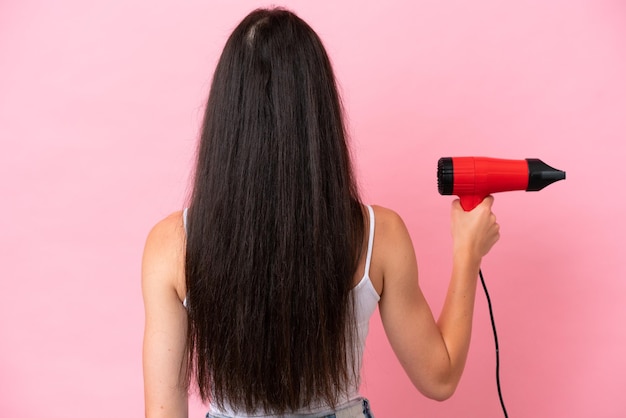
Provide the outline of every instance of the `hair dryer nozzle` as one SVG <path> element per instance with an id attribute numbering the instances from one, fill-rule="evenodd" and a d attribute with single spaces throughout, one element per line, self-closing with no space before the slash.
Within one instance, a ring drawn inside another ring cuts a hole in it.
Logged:
<path id="1" fill-rule="evenodd" d="M 566 172 L 554 168 L 537 159 L 529 159 L 531 158 L 527 159 L 528 165 L 528 184 L 527 191 L 538 191 L 555 182 L 566 178 Z"/>

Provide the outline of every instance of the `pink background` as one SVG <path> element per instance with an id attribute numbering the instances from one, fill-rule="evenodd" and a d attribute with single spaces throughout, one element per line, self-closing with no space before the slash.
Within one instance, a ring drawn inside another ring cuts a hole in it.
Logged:
<path id="1" fill-rule="evenodd" d="M 435 176 L 436 159 L 443 156 L 478 155 L 506 158 L 536 157 L 567 172 L 569 178 L 539 193 L 512 193 L 497 195 L 495 210 L 502 228 L 502 239 L 482 264 L 494 304 L 500 338 L 503 392 L 511 417 L 626 417 L 626 323 L 624 247 L 626 205 L 623 196 L 626 125 L 626 5 L 620 0 L 444 1 L 293 1 L 282 2 L 310 23 L 322 37 L 333 60 L 344 97 L 360 181 L 366 201 L 392 207 L 404 217 L 415 243 L 424 292 L 438 315 L 450 272 L 449 198 L 437 195 Z M 165 2 L 4 0 L 0 4 L 0 240 L 0 415 L 22 417 L 114 417 L 143 415 L 141 356 L 143 313 L 140 289 L 140 260 L 145 236 L 154 222 L 184 205 L 193 152 L 212 71 L 228 34 L 250 9 L 269 3 L 238 0 Z M 374 319 L 366 353 L 363 389 L 379 417 L 501 417 L 495 383 L 495 354 L 485 299 L 479 290 L 473 339 L 466 371 L 455 397 L 441 404 L 422 397 L 409 383 L 388 346 L 378 318 Z M 192 400 L 192 416 L 203 417 L 203 406 Z"/>

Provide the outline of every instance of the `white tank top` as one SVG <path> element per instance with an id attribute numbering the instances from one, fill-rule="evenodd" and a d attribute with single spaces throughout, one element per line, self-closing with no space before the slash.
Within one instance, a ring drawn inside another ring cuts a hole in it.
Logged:
<path id="1" fill-rule="evenodd" d="M 360 371 L 362 364 L 362 360 L 365 343 L 369 330 L 369 322 L 372 315 L 375 310 L 380 298 L 373 285 L 370 278 L 369 273 L 372 255 L 374 234 L 375 230 L 375 218 L 373 208 L 367 204 L 369 216 L 369 225 L 368 244 L 366 256 L 366 260 L 363 277 L 359 282 L 352 290 L 355 306 L 355 317 L 357 324 L 357 344 L 354 348 L 356 370 Z M 230 406 L 226 403 L 223 409 L 219 409 L 215 405 L 211 404 L 208 411 L 212 414 L 221 414 L 233 417 L 257 417 L 278 418 L 279 416 L 268 415 L 261 412 L 245 415 L 240 412 L 236 415 Z M 300 417 L 305 414 L 320 412 L 328 410 L 328 406 L 321 404 L 293 412 L 295 418 Z M 336 407 L 336 409 L 351 402 L 359 397 L 358 388 L 360 382 L 355 382 L 353 387 L 349 388 L 348 393 L 348 397 Z M 187 225 L 187 208 L 183 212 L 183 220 L 186 231 Z M 292 415 L 282 415 L 279 417 L 286 418 L 292 417 Z M 186 307 L 186 297 L 183 303 Z"/>

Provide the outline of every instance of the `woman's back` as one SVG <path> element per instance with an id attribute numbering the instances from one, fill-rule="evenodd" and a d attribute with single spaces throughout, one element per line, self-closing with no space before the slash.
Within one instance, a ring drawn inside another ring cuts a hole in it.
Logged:
<path id="1" fill-rule="evenodd" d="M 371 280 L 369 272 L 372 256 L 373 243 L 375 234 L 375 217 L 373 208 L 368 206 L 366 210 L 367 214 L 368 226 L 365 238 L 367 244 L 359 261 L 359 267 L 355 273 L 354 286 L 351 291 L 351 298 L 354 303 L 354 317 L 356 325 L 356 337 L 352 347 L 348 352 L 348 362 L 354 363 L 354 369 L 358 374 L 361 370 L 362 358 L 369 327 L 369 321 L 377 306 L 380 298 Z M 313 414 L 326 413 L 334 407 L 322 399 L 318 399 L 303 407 L 289 412 L 290 415 L 301 417 L 305 414 Z M 342 408 L 361 403 L 359 392 L 359 379 L 355 379 L 345 391 L 344 397 L 340 398 L 334 408 Z M 246 416 L 246 414 L 234 407 L 226 400 L 222 407 L 212 404 L 209 410 L 211 414 L 222 416 Z M 250 416 L 258 416 L 264 414 L 263 410 L 249 412 Z M 187 217 L 184 211 L 183 220 Z"/>

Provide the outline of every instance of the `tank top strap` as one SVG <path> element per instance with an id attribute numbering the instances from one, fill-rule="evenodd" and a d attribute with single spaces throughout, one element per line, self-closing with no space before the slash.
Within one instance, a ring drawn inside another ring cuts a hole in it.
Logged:
<path id="1" fill-rule="evenodd" d="M 369 205 L 367 205 L 368 210 L 369 214 L 369 228 L 368 245 L 366 259 L 364 276 L 369 277 L 369 273 L 371 262 L 372 253 L 375 227 L 375 217 L 373 208 Z"/>

